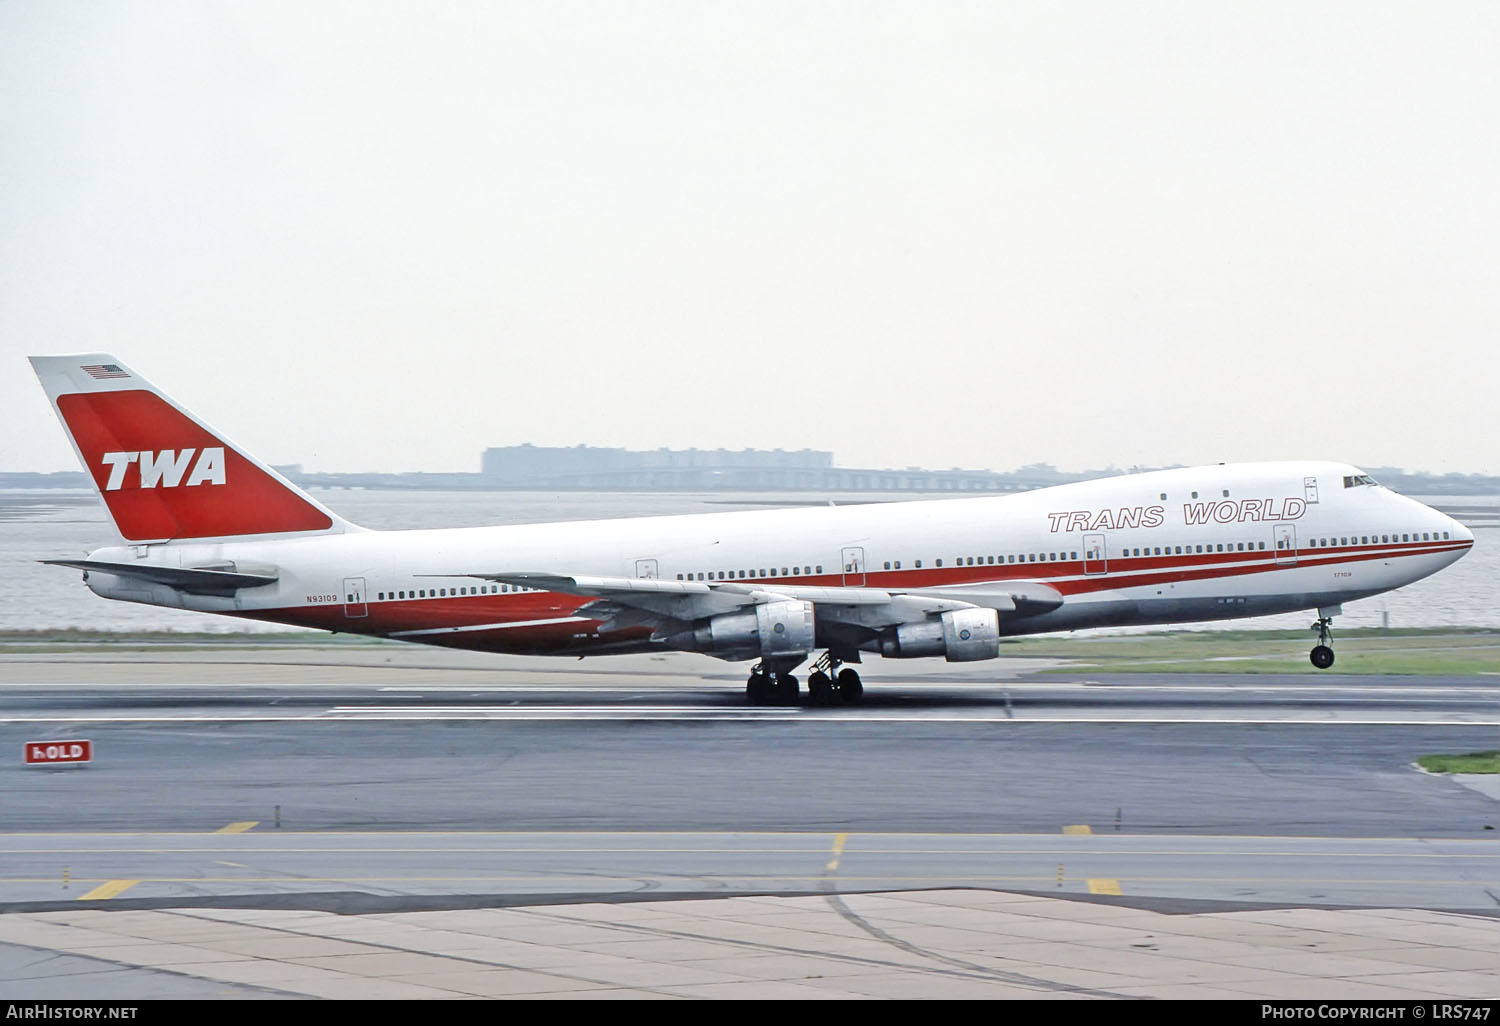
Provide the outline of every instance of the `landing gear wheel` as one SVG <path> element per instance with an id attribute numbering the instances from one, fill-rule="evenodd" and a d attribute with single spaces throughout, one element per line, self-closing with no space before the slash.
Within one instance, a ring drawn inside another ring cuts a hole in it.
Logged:
<path id="1" fill-rule="evenodd" d="M 772 700 L 773 690 L 771 680 L 767 674 L 760 670 L 756 670 L 751 673 L 746 686 L 746 692 L 747 698 L 751 704 L 760 705 L 768 704 Z"/>
<path id="2" fill-rule="evenodd" d="M 826 705 L 832 702 L 834 695 L 834 686 L 833 681 L 827 674 L 820 671 L 815 671 L 809 675 L 807 684 L 809 699 L 812 705 Z"/>
<path id="3" fill-rule="evenodd" d="M 1334 653 L 1332 647 L 1331 616 L 1321 616 L 1311 627 L 1318 635 L 1318 643 L 1312 650 L 1310 654 L 1310 660 L 1315 667 L 1321 670 L 1331 667 L 1334 662 Z"/>
<path id="4" fill-rule="evenodd" d="M 797 705 L 800 698 L 798 679 L 790 673 L 775 675 L 773 688 L 776 702 L 783 705 Z"/>
<path id="5" fill-rule="evenodd" d="M 846 704 L 857 704 L 863 696 L 863 688 L 861 679 L 856 671 L 846 668 L 838 673 L 838 696 Z"/>

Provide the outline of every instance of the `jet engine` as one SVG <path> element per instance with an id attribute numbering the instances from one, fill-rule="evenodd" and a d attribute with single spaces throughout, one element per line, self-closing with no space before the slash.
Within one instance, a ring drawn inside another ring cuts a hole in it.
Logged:
<path id="1" fill-rule="evenodd" d="M 891 658 L 907 658 L 940 655 L 953 662 L 985 660 L 998 657 L 999 627 L 998 613 L 995 609 L 975 608 L 946 612 L 936 621 L 900 625 L 880 638 L 881 655 Z"/>
<path id="2" fill-rule="evenodd" d="M 758 605 L 751 611 L 724 614 L 714 617 L 695 627 L 688 647 L 729 659 L 760 658 L 809 653 L 814 649 L 815 620 L 813 602 L 781 600 Z"/>

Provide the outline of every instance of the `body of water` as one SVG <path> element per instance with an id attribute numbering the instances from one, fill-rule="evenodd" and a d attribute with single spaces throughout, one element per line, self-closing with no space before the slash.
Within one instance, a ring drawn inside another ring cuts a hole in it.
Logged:
<path id="1" fill-rule="evenodd" d="M 0 630 L 43 630 L 67 628 L 114 631 L 159 630 L 220 632 L 279 631 L 291 628 L 100 599 L 87 589 L 76 570 L 39 564 L 47 558 L 80 558 L 93 548 L 119 542 L 102 502 L 92 490 L 0 491 Z M 468 492 L 319 490 L 316 498 L 350 521 L 374 529 L 437 528 L 711 512 L 816 503 L 803 494 L 768 495 L 601 492 Z M 1475 549 L 1450 568 L 1400 590 L 1346 605 L 1334 628 L 1389 627 L 1500 627 L 1500 604 L 1495 601 L 1495 581 L 1500 578 L 1500 496 L 1414 496 L 1458 518 L 1475 531 Z M 1307 628 L 1312 614 L 1289 615 L 1198 625 L 1206 629 Z M 898 497 L 862 495 L 857 502 Z"/>

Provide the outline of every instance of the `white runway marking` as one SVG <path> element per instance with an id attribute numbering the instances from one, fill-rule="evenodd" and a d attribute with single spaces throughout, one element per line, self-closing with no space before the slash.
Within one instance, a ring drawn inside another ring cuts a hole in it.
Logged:
<path id="1" fill-rule="evenodd" d="M 1306 696 L 1324 692 L 1346 695 L 1402 696 L 1455 695 L 1500 701 L 1500 685 L 1467 686 L 1402 684 L 1398 685 L 1341 684 L 1337 681 L 1298 684 L 1262 684 L 1242 681 L 1217 684 L 1137 684 L 1132 682 L 1087 680 L 1021 684 L 1006 682 L 867 680 L 865 685 L 877 695 L 884 689 L 903 692 L 969 693 L 991 691 L 1045 698 L 1081 690 L 1098 693 L 1113 691 L 1123 694 L 1213 694 L 1229 697 L 1253 694 L 1281 694 Z M 371 693 L 400 695 L 491 694 L 627 694 L 633 691 L 652 694 L 739 695 L 744 685 L 716 685 L 700 682 L 666 684 L 645 680 L 637 683 L 623 682 L 615 685 L 553 684 L 511 684 L 379 685 L 366 688 Z M 306 693 L 322 690 L 362 690 L 357 686 L 310 683 L 222 681 L 206 680 L 199 682 L 148 681 L 115 683 L 0 681 L 0 689 L 47 690 L 56 693 L 97 690 L 118 691 L 137 689 L 175 691 L 195 690 L 232 691 L 267 689 Z"/>
<path id="2" fill-rule="evenodd" d="M 871 711 L 865 712 L 811 711 L 791 708 L 658 711 L 650 712 L 629 707 L 574 710 L 565 707 L 525 708 L 501 707 L 476 711 L 472 708 L 424 710 L 374 710 L 342 707 L 296 715 L 233 714 L 133 715 L 45 715 L 0 717 L 0 724 L 82 724 L 369 721 L 498 720 L 518 722 L 583 721 L 757 721 L 810 725 L 844 723 L 961 723 L 1027 726 L 1058 724 L 1141 725 L 1227 725 L 1373 727 L 1407 726 L 1453 728 L 1500 727 L 1500 719 L 1322 718 L 1315 716 L 1292 717 L 1094 716 L 1040 716 L 1008 715 L 1003 712 L 962 714 Z"/>

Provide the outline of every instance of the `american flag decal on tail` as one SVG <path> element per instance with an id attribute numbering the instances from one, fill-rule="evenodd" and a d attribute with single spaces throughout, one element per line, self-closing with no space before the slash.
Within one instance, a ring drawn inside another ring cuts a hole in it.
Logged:
<path id="1" fill-rule="evenodd" d="M 83 365 L 82 369 L 96 379 L 101 380 L 127 378 L 131 376 L 117 365 L 110 364 L 102 365 Z"/>

